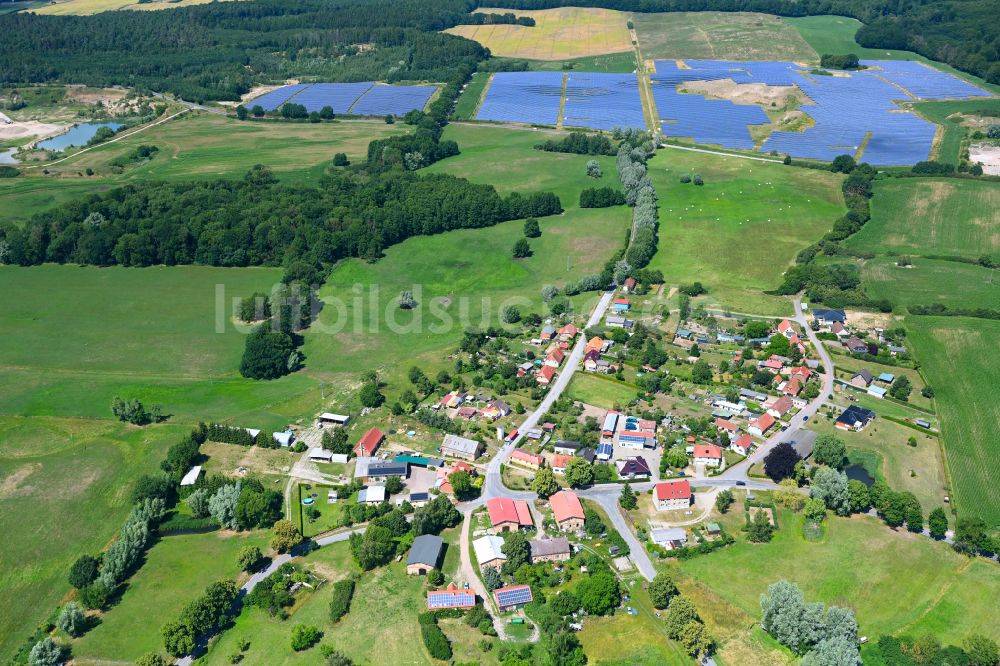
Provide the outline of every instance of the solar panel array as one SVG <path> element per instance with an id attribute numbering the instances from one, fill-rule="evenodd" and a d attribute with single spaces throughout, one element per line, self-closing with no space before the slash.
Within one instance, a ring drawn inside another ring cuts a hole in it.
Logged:
<path id="1" fill-rule="evenodd" d="M 646 124 L 639 92 L 638 79 L 634 74 L 588 73 L 570 73 L 567 78 L 563 120 L 564 125 L 604 130 L 610 130 L 618 127 L 645 128 Z"/>
<path id="2" fill-rule="evenodd" d="M 990 93 L 959 78 L 914 61 L 882 60 L 862 60 L 863 65 L 880 68 L 866 73 L 883 78 L 904 88 L 920 99 L 938 99 L 961 98 L 981 96 L 990 96 Z"/>
<path id="3" fill-rule="evenodd" d="M 756 146 L 747 126 L 753 124 L 767 124 L 769 120 L 765 112 L 758 106 L 739 105 L 723 100 L 709 100 L 699 95 L 679 94 L 674 86 L 654 84 L 652 88 L 654 98 L 662 121 L 671 120 L 675 122 L 662 122 L 663 133 L 667 136 L 692 138 L 698 143 L 722 145 L 726 147 L 751 150 Z"/>
<path id="4" fill-rule="evenodd" d="M 456 591 L 439 591 L 428 595 L 427 604 L 429 610 L 459 607 L 475 603 L 474 595 L 467 591 L 458 590 Z"/>
<path id="5" fill-rule="evenodd" d="M 414 109 L 423 109 L 435 91 L 437 87 L 429 86 L 374 85 L 356 102 L 351 110 L 351 114 L 362 115 L 382 115 L 391 114 L 401 116 Z"/>
<path id="6" fill-rule="evenodd" d="M 494 75 L 485 99 L 476 117 L 481 120 L 552 125 L 557 125 L 562 94 L 563 74 L 558 72 L 499 72 Z"/>
<path id="7" fill-rule="evenodd" d="M 495 590 L 496 599 L 499 605 L 505 607 L 520 604 L 525 604 L 533 600 L 530 586 L 525 585 L 508 588 L 503 588 Z"/>
<path id="8" fill-rule="evenodd" d="M 265 94 L 249 102 L 252 106 L 260 105 L 266 111 L 272 111 L 288 100 L 297 93 L 308 87 L 308 84 L 297 84 L 293 85 L 287 85 Z"/>
<path id="9" fill-rule="evenodd" d="M 422 109 L 437 88 L 436 86 L 417 86 L 377 85 L 372 82 L 351 83 L 324 83 L 288 85 L 248 102 L 252 105 L 259 105 L 266 111 L 272 111 L 288 102 L 303 105 L 308 112 L 319 111 L 326 106 L 330 106 L 336 114 L 375 115 L 403 115 L 413 109 Z"/>

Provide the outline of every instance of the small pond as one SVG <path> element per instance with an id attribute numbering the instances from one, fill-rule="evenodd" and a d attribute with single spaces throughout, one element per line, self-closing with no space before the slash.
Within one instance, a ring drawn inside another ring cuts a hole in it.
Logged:
<path id="1" fill-rule="evenodd" d="M 845 469 L 845 472 L 849 480 L 857 480 L 863 482 L 865 485 L 870 487 L 874 482 L 874 480 L 865 467 L 859 464 L 852 464 Z"/>
<path id="2" fill-rule="evenodd" d="M 51 138 L 42 141 L 37 144 L 38 149 L 51 150 L 62 150 L 74 146 L 84 146 L 97 132 L 101 127 L 109 127 L 116 130 L 123 126 L 121 123 L 109 122 L 92 122 L 78 124 L 67 132 Z"/>
<path id="3" fill-rule="evenodd" d="M 10 148 L 12 149 L 0 151 L 0 164 L 17 164 L 18 162 L 14 155 L 18 148 Z"/>

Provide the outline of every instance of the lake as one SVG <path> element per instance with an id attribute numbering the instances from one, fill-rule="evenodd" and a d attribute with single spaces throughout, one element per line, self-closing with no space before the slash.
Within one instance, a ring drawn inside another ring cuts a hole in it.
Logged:
<path id="1" fill-rule="evenodd" d="M 874 480 L 866 469 L 862 465 L 856 464 L 852 464 L 844 470 L 849 480 L 857 480 L 862 482 L 869 487 L 874 483 Z"/>
<path id="2" fill-rule="evenodd" d="M 123 126 L 121 123 L 109 122 L 95 122 L 91 123 L 81 123 L 72 128 L 68 132 L 42 141 L 37 144 L 37 148 L 47 150 L 62 150 L 74 146 L 84 146 L 97 132 L 101 127 L 109 127 L 116 130 Z"/>

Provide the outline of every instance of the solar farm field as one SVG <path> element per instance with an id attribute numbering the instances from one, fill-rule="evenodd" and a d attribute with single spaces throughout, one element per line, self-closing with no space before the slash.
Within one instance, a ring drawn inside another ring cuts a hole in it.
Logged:
<path id="1" fill-rule="evenodd" d="M 950 256 L 976 259 L 985 254 L 1000 261 L 1000 189 L 993 183 L 960 179 L 901 179 L 878 180 L 871 203 L 872 219 L 845 243 L 852 250 L 870 252 L 893 251 L 898 253 L 925 256 Z"/>
<path id="2" fill-rule="evenodd" d="M 840 188 L 841 177 L 827 172 L 788 168 L 778 163 L 748 162 L 742 159 L 664 148 L 648 164 L 660 201 L 659 249 L 649 267 L 662 270 L 669 285 L 700 280 L 709 291 L 703 302 L 740 312 L 771 314 L 791 312 L 789 299 L 762 294 L 780 284 L 782 274 L 799 251 L 823 235 L 844 209 Z M 703 176 L 704 186 L 679 183 L 681 175 L 698 173 Z"/>
<path id="3" fill-rule="evenodd" d="M 621 12 L 596 8 L 564 7 L 533 11 L 516 10 L 516 15 L 533 17 L 537 24 L 532 27 L 513 25 L 460 25 L 445 31 L 474 40 L 486 47 L 496 56 L 542 60 L 562 60 L 604 54 L 619 53 L 633 50 L 627 26 L 628 14 Z M 510 9 L 492 9 L 483 7 L 476 11 L 490 13 L 507 13 Z"/>
<path id="4" fill-rule="evenodd" d="M 929 384 L 935 388 L 937 410 L 941 419 L 943 442 L 955 492 L 956 506 L 960 514 L 979 516 L 995 530 L 1000 528 L 1000 488 L 995 481 L 995 471 L 1000 463 L 1000 452 L 996 440 L 996 425 L 1000 420 L 1000 364 L 996 352 L 997 342 L 1000 338 L 1000 321 L 954 317 L 924 317 L 911 315 L 906 318 L 909 343 L 913 346 Z"/>
<path id="5" fill-rule="evenodd" d="M 897 257 L 878 257 L 864 263 L 862 275 L 866 293 L 874 299 L 887 299 L 898 307 L 903 306 L 941 304 L 958 308 L 996 308 L 1000 303 L 1000 278 L 996 275 L 998 271 L 971 264 L 922 258 L 913 258 L 911 266 L 901 267 L 896 265 Z"/>
<path id="6" fill-rule="evenodd" d="M 818 60 L 819 55 L 785 19 L 768 14 L 741 12 L 679 12 L 675 13 L 636 13 L 631 16 L 643 57 L 647 59 L 712 58 L 736 60 L 785 60 L 808 61 Z"/>
<path id="7" fill-rule="evenodd" d="M 309 112 L 318 111 L 327 106 L 331 107 L 334 113 L 341 114 L 380 116 L 389 114 L 404 115 L 411 110 L 424 108 L 436 90 L 436 86 L 409 86 L 376 84 L 372 82 L 351 83 L 320 83 L 287 85 L 245 102 L 248 107 L 260 106 L 266 111 L 273 111 L 286 103 L 302 104 Z"/>
<path id="8" fill-rule="evenodd" d="M 567 126 L 577 126 L 603 130 L 611 130 L 617 127 L 644 128 L 646 124 L 639 91 L 638 80 L 634 74 L 571 73 L 567 75 L 563 122 Z"/>

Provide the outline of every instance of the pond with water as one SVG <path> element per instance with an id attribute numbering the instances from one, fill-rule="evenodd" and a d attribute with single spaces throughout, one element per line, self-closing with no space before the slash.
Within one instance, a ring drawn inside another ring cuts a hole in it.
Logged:
<path id="1" fill-rule="evenodd" d="M 93 122 L 78 124 L 65 133 L 42 141 L 37 144 L 38 149 L 51 150 L 62 150 L 74 146 L 84 146 L 97 132 L 101 127 L 109 127 L 116 130 L 123 126 L 121 123 L 109 122 Z"/>
<path id="2" fill-rule="evenodd" d="M 17 164 L 18 162 L 14 155 L 18 148 L 12 148 L 8 150 L 0 151 L 0 164 Z"/>
<path id="3" fill-rule="evenodd" d="M 874 483 L 874 480 L 865 467 L 859 464 L 852 464 L 845 469 L 845 472 L 849 480 L 857 480 L 862 482 L 869 487 Z"/>

